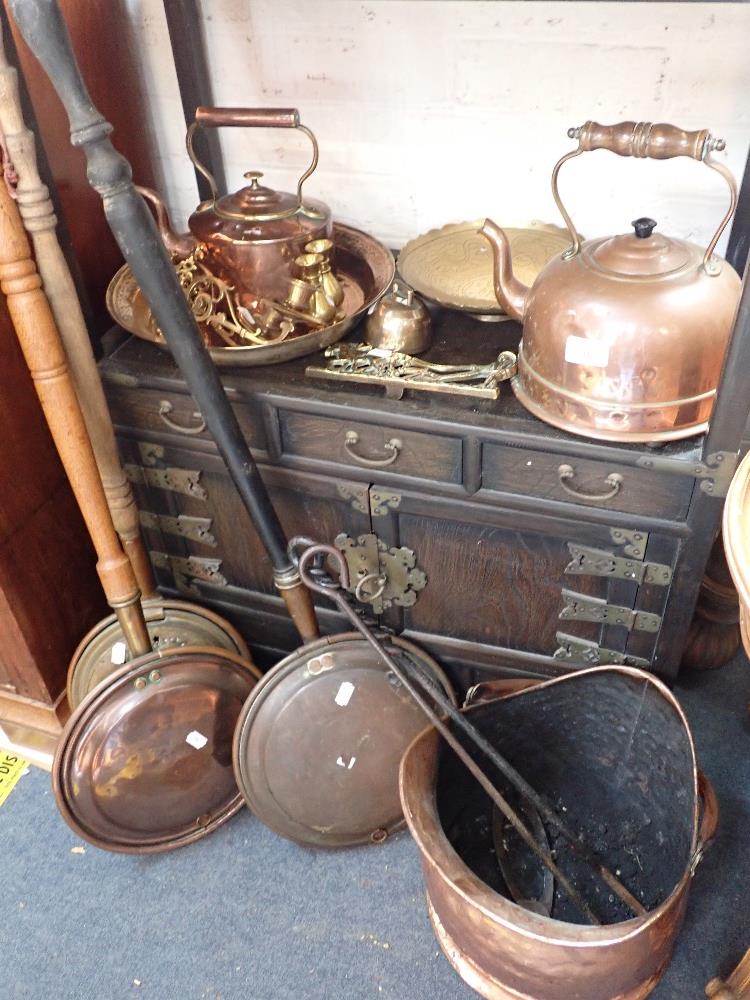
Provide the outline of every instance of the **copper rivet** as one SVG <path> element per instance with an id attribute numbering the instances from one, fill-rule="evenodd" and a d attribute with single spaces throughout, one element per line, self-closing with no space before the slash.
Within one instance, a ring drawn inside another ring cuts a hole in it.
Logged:
<path id="1" fill-rule="evenodd" d="M 377 843 L 381 843 L 385 841 L 388 835 L 387 830 L 380 828 L 373 831 L 371 835 L 372 842 Z"/>
<path id="2" fill-rule="evenodd" d="M 137 677 L 134 682 L 134 687 L 139 690 L 142 690 L 146 685 L 146 679 L 143 677 Z"/>
<path id="3" fill-rule="evenodd" d="M 161 673 L 157 670 L 152 670 L 149 675 L 149 681 L 153 683 L 158 682 L 161 678 Z"/>

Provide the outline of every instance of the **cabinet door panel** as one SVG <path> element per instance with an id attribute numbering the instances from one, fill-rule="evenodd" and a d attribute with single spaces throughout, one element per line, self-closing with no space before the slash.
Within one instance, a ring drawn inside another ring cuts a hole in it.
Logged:
<path id="1" fill-rule="evenodd" d="M 561 589 L 572 585 L 563 572 L 570 558 L 565 538 L 546 535 L 403 513 L 399 518 L 400 543 L 415 551 L 417 563 L 427 574 L 428 582 L 413 607 L 404 610 L 404 624 L 409 630 L 444 635 L 501 647 L 551 655 L 557 646 L 554 634 L 565 625 L 583 638 L 597 640 L 599 625 L 584 622 L 562 623 L 558 618 L 562 606 Z M 574 588 L 579 592 L 605 598 L 607 593 L 607 580 L 582 577 L 576 579 Z"/>

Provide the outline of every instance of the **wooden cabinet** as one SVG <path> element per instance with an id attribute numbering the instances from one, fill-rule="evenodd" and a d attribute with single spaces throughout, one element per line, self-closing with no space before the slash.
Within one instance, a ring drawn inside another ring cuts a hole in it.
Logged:
<path id="1" fill-rule="evenodd" d="M 706 462 L 703 438 L 656 448 L 587 441 L 550 428 L 522 409 L 506 385 L 499 401 L 409 393 L 400 401 L 387 400 L 378 389 L 309 380 L 304 359 L 289 364 L 223 373 L 224 381 L 289 536 L 301 534 L 348 547 L 355 583 L 366 577 L 364 595 L 373 595 L 381 578 L 393 572 L 381 601 L 370 609 L 382 624 L 425 645 L 465 684 L 481 675 L 526 672 L 543 676 L 599 661 L 647 665 L 666 676 L 674 676 L 734 459 L 728 450 L 725 467 Z M 236 621 L 253 647 L 270 658 L 292 648 L 297 639 L 273 586 L 269 564 L 169 354 L 131 338 L 101 365 L 123 452 L 137 489 L 160 582 L 169 591 L 187 590 Z M 484 361 L 517 344 L 516 324 L 486 324 L 445 312 L 439 316 L 433 358 Z M 735 451 L 744 419 L 724 422 L 724 438 Z M 324 630 L 342 626 L 323 600 L 321 609 Z M 396 577 L 407 581 L 403 598 L 393 598 Z"/>

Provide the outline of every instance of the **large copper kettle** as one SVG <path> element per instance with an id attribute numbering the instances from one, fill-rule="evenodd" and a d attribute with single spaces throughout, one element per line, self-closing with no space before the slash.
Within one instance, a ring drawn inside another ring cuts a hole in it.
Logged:
<path id="1" fill-rule="evenodd" d="M 688 132 L 671 125 L 627 122 L 606 127 L 591 121 L 567 133 L 578 140 L 578 148 L 562 157 L 552 172 L 552 194 L 571 234 L 572 247 L 549 262 L 529 289 L 514 277 L 507 235 L 488 218 L 481 231 L 493 245 L 496 298 L 509 314 L 523 322 L 523 336 L 518 355 L 518 374 L 512 383 L 517 396 L 527 409 L 552 425 L 589 437 L 625 442 L 664 441 L 702 433 L 707 427 L 740 293 L 740 278 L 713 250 L 736 205 L 736 185 L 730 172 L 708 154 L 724 147 L 723 141 L 712 138 L 707 130 Z M 657 222 L 644 217 L 634 221 L 634 233 L 581 241 L 558 194 L 557 179 L 562 163 L 584 152 L 603 148 L 623 156 L 663 159 L 684 155 L 704 162 L 725 177 L 731 192 L 730 206 L 707 248 L 654 232 Z"/>
<path id="2" fill-rule="evenodd" d="M 151 189 L 139 188 L 140 193 L 153 204 L 164 243 L 172 254 L 182 258 L 203 244 L 201 260 L 211 273 L 233 286 L 240 304 L 250 310 L 255 309 L 260 298 L 282 300 L 286 297 L 290 278 L 297 276 L 294 261 L 311 241 L 330 237 L 332 229 L 331 212 L 325 204 L 302 197 L 302 186 L 318 164 L 318 147 L 314 134 L 301 123 L 297 109 L 198 108 L 187 133 L 186 142 L 189 158 L 210 183 L 212 198 L 201 203 L 188 220 L 189 233 L 174 232 L 163 200 Z M 197 129 L 210 126 L 294 128 L 308 136 L 313 146 L 313 159 L 299 181 L 294 194 L 275 191 L 261 184 L 262 172 L 250 171 L 243 176 L 251 183 L 234 193 L 220 197 L 213 176 L 196 156 L 193 141 Z"/>

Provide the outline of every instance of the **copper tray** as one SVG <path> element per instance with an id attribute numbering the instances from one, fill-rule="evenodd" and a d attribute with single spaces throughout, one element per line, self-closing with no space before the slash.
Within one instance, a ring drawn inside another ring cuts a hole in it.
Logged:
<path id="1" fill-rule="evenodd" d="M 401 754 L 425 725 L 425 715 L 362 636 L 353 632 L 320 639 L 293 652 L 267 673 L 248 698 L 237 725 L 233 749 L 235 776 L 248 806 L 259 819 L 277 833 L 306 846 L 334 848 L 381 842 L 404 824 L 398 791 L 398 770 Z M 436 662 L 419 648 L 396 636 L 385 640 L 395 657 L 405 657 L 431 676 L 454 701 L 451 684 Z"/>
<path id="2" fill-rule="evenodd" d="M 407 243 L 398 256 L 397 269 L 404 281 L 425 298 L 447 308 L 477 314 L 482 317 L 500 319 L 506 315 L 495 297 L 493 282 L 493 259 L 490 244 L 480 231 L 483 219 L 451 224 L 430 231 Z M 548 261 L 570 247 L 570 236 L 566 229 L 535 221 L 524 228 L 504 228 L 511 245 L 514 275 L 529 287 Z"/>
<path id="3" fill-rule="evenodd" d="M 233 733 L 240 711 L 256 681 L 240 656 L 207 647 L 184 647 L 138 658 L 103 680 L 74 711 L 63 731 L 53 765 L 53 787 L 59 809 L 70 827 L 90 843 L 111 851 L 129 853 L 156 853 L 183 846 L 212 832 L 241 808 L 243 802 L 234 778 L 231 755 Z"/>
<path id="4" fill-rule="evenodd" d="M 332 238 L 335 244 L 335 263 L 336 273 L 344 289 L 344 319 L 326 328 L 291 337 L 277 344 L 229 347 L 209 347 L 209 352 L 216 365 L 222 367 L 257 366 L 284 362 L 310 354 L 340 340 L 391 285 L 395 274 L 395 262 L 389 250 L 372 237 L 362 231 L 334 222 Z M 114 276 L 107 290 L 106 301 L 111 317 L 123 328 L 134 335 L 168 349 L 128 266 L 124 265 Z"/>

